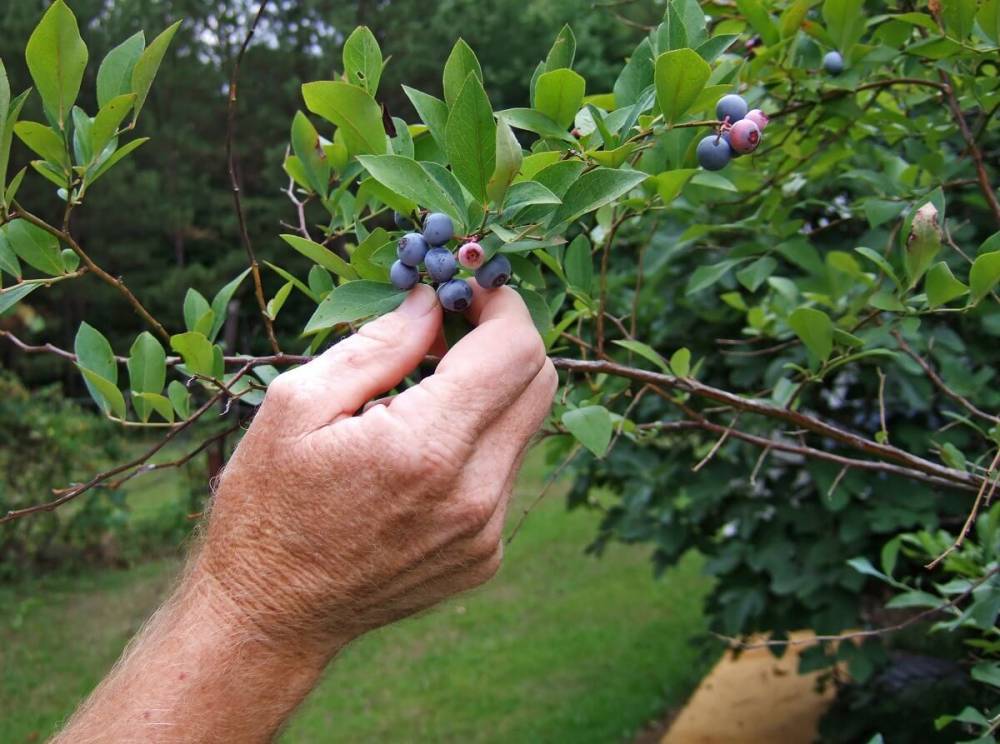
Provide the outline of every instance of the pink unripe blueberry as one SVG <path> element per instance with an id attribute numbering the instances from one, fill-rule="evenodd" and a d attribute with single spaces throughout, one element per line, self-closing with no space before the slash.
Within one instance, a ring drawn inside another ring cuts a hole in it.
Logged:
<path id="1" fill-rule="evenodd" d="M 756 124 L 761 132 L 765 129 L 769 122 L 769 118 L 761 109 L 753 109 L 746 114 L 745 119 L 752 121 Z"/>
<path id="2" fill-rule="evenodd" d="M 471 270 L 478 269 L 484 263 L 485 255 L 484 250 L 478 242 L 468 242 L 461 246 L 458 253 L 459 262 L 462 266 Z"/>
<path id="3" fill-rule="evenodd" d="M 759 128 L 756 123 L 748 119 L 742 119 L 734 124 L 729 132 L 729 143 L 733 150 L 739 153 L 744 154 L 751 152 L 756 149 L 761 139 L 761 133 Z"/>

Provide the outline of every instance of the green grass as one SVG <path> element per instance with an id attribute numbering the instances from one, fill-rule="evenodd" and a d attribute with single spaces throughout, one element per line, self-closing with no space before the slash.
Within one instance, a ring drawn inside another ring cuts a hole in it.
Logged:
<path id="1" fill-rule="evenodd" d="M 581 554 L 594 532 L 597 515 L 581 512 L 565 513 L 560 495 L 554 494 L 532 513 L 507 551 L 504 568 L 492 584 L 423 615 L 371 634 L 346 649 L 293 720 L 282 742 L 429 741 L 615 742 L 626 739 L 647 721 L 683 701 L 709 664 L 690 639 L 705 628 L 699 605 L 707 587 L 698 556 L 689 556 L 659 581 L 653 580 L 644 550 L 614 545 L 601 560 Z M 53 576 L 0 590 L 0 708 L 3 712 L 4 743 L 44 739 L 106 672 L 127 641 L 166 592 L 179 565 L 176 560 L 144 564 L 129 571 L 98 571 L 76 578 Z M 528 476 L 517 500 L 525 504 L 537 490 L 537 478 Z M 153 509 L 155 500 L 145 493 L 143 509 Z M 168 485 L 155 486 L 169 495 Z"/>

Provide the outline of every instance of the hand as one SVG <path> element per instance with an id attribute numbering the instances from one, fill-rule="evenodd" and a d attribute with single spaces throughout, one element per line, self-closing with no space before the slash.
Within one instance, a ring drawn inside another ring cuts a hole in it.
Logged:
<path id="1" fill-rule="evenodd" d="M 220 480 L 194 573 L 218 588 L 234 610 L 266 638 L 314 642 L 330 650 L 369 630 L 425 608 L 453 594 L 477 586 L 496 574 L 502 555 L 501 531 L 512 486 L 528 443 L 548 413 L 558 378 L 519 294 L 508 288 L 493 292 L 478 291 L 468 317 L 478 326 L 445 355 L 434 374 L 389 401 L 356 414 L 369 400 L 396 386 L 441 338 L 441 311 L 431 288 L 418 285 L 399 309 L 362 327 L 359 332 L 306 365 L 283 374 L 271 383 L 263 405 Z"/>

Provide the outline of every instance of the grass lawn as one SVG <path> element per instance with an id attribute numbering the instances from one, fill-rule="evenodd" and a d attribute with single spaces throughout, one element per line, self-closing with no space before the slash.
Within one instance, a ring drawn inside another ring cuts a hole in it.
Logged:
<path id="1" fill-rule="evenodd" d="M 292 722 L 282 742 L 432 741 L 612 742 L 626 739 L 648 720 L 681 703 L 710 665 L 690 639 L 705 628 L 699 605 L 707 587 L 698 556 L 689 556 L 661 580 L 653 581 L 644 550 L 615 546 L 600 560 L 581 555 L 594 530 L 597 514 L 566 513 L 556 492 L 531 514 L 507 552 L 504 568 L 490 585 L 430 612 L 365 637 L 344 652 Z M 53 576 L 0 590 L 0 741 L 14 743 L 43 740 L 105 673 L 124 645 L 167 589 L 180 563 L 174 559 L 143 564 L 128 571 L 98 571 L 79 577 Z M 537 465 L 522 480 L 517 501 L 527 504 L 538 490 Z"/>

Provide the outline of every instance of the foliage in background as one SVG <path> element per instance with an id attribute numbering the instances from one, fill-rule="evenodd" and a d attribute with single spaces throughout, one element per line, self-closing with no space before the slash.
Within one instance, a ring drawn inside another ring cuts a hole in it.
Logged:
<path id="1" fill-rule="evenodd" d="M 397 235 L 389 214 L 441 211 L 452 217 L 461 236 L 510 257 L 520 291 L 565 380 L 546 430 L 577 477 L 570 503 L 606 512 L 594 551 L 612 540 L 651 543 L 660 569 L 696 547 L 716 580 L 707 604 L 716 632 L 734 639 L 763 629 L 778 650 L 789 630 L 810 627 L 827 638 L 803 656 L 807 669 L 845 660 L 856 683 L 874 682 L 895 662 L 891 633 L 916 626 L 950 636 L 942 654 L 961 660 L 985 702 L 936 722 L 990 742 L 998 725 L 1000 576 L 997 511 L 988 511 L 1000 474 L 996 341 L 1000 331 L 1000 206 L 996 193 L 1000 1 L 957 0 L 910 8 L 859 0 L 715 3 L 673 0 L 614 77 L 577 62 L 577 35 L 566 25 L 513 101 L 502 97 L 472 47 L 461 39 L 452 46 L 440 79 L 403 87 L 415 118 L 381 92 L 393 67 L 367 26 L 347 35 L 336 73 L 303 85 L 282 160 L 290 202 L 282 237 L 290 249 L 263 259 L 264 229 L 242 216 L 264 214 L 252 200 L 237 201 L 229 270 L 200 289 L 180 284 L 166 313 L 102 269 L 104 248 L 72 215 L 104 186 L 102 165 L 124 148 L 164 46 L 129 45 L 100 63 L 118 83 L 96 104 L 72 110 L 87 56 L 74 19 L 61 0 L 52 5 L 28 45 L 27 62 L 46 112 L 16 124 L 18 99 L 0 95 L 0 119 L 37 157 L 32 166 L 66 201 L 50 220 L 25 207 L 15 169 L 6 174 L 3 271 L 15 281 L 0 297 L 7 306 L 57 287 L 103 281 L 144 323 L 112 341 L 93 323 L 73 323 L 73 348 L 27 348 L 73 361 L 108 419 L 164 430 L 168 442 L 217 410 L 257 404 L 280 369 L 302 362 L 363 320 L 394 308 L 405 296 L 385 282 Z M 695 168 L 694 144 L 715 129 L 714 102 L 734 90 L 772 117 L 760 149 L 714 174 Z M 226 323 L 236 296 L 265 332 L 230 334 Z M 86 483 L 0 519 L 8 523 L 82 496 Z M 843 54 L 847 69 L 835 77 L 821 71 L 820 60 L 831 49 Z M 265 4 L 250 22 L 267 49 L 269 30 Z M 228 158 L 233 185 L 246 187 L 245 162 Z M 242 152 L 241 125 L 228 128 L 224 150 Z M 229 110 L 231 122 L 250 94 L 241 86 Z M 41 62 L 54 59 L 67 66 L 53 80 Z M 156 453 L 152 451 L 124 466 L 132 473 Z M 255 78 L 248 54 L 243 80 Z M 277 72 L 256 70 L 263 83 Z"/>

